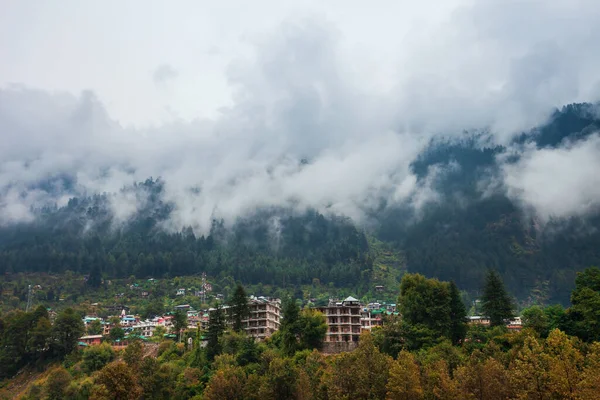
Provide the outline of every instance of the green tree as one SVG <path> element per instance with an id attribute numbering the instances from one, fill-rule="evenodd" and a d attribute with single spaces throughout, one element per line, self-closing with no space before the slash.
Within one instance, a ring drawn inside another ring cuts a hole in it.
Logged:
<path id="1" fill-rule="evenodd" d="M 177 309 L 174 314 L 173 317 L 173 328 L 175 333 L 179 335 L 179 340 L 181 340 L 182 335 L 183 331 L 187 328 L 187 314 L 184 310 Z"/>
<path id="2" fill-rule="evenodd" d="M 206 351 L 207 359 L 210 361 L 214 360 L 215 356 L 221 353 L 220 338 L 225 330 L 225 315 L 219 302 L 215 308 L 209 312 L 209 325 L 207 335 L 207 344 Z"/>
<path id="3" fill-rule="evenodd" d="M 299 320 L 300 318 L 300 309 L 294 299 L 288 297 L 284 302 L 282 309 L 283 316 L 280 327 L 281 349 L 285 355 L 293 355 L 299 348 L 298 338 L 300 334 Z"/>
<path id="4" fill-rule="evenodd" d="M 449 338 L 453 327 L 450 290 L 449 284 L 435 279 L 428 279 L 419 274 L 404 274 L 400 286 L 400 295 L 398 299 L 399 309 L 403 319 L 403 326 L 407 340 L 411 348 L 418 348 L 419 346 L 433 344 L 440 338 L 445 337 Z"/>
<path id="5" fill-rule="evenodd" d="M 87 347 L 83 352 L 82 357 L 82 368 L 88 373 L 90 373 L 102 369 L 105 365 L 109 363 L 115 359 L 115 353 L 113 349 L 110 345 L 106 343 L 102 343 L 102 344 L 94 346 Z"/>
<path id="6" fill-rule="evenodd" d="M 101 321 L 97 319 L 90 322 L 87 327 L 87 333 L 90 335 L 97 335 L 102 334 L 103 330 L 103 327 Z"/>
<path id="7" fill-rule="evenodd" d="M 128 345 L 123 353 L 123 359 L 132 369 L 137 370 L 142 359 L 143 355 L 143 345 L 141 340 L 132 340 Z"/>
<path id="8" fill-rule="evenodd" d="M 38 358 L 44 353 L 48 350 L 51 342 L 52 332 L 52 326 L 48 318 L 43 317 L 38 320 L 36 325 L 29 333 L 28 343 L 27 347 L 29 352 L 33 354 L 35 358 Z"/>
<path id="9" fill-rule="evenodd" d="M 165 309 L 164 310 L 164 305 L 162 299 L 154 299 L 147 304 L 144 310 L 143 317 L 149 319 L 163 314 Z"/>
<path id="10" fill-rule="evenodd" d="M 154 400 L 174 398 L 173 394 L 175 381 L 172 376 L 172 372 L 168 364 L 162 364 L 156 359 L 152 357 L 146 357 L 141 360 L 138 376 L 140 385 L 142 389 L 143 399 Z"/>
<path id="11" fill-rule="evenodd" d="M 312 309 L 306 309 L 301 312 L 300 317 L 297 322 L 299 335 L 299 348 L 311 350 L 314 349 L 320 349 L 326 334 L 327 330 L 326 317 L 321 313 Z"/>
<path id="12" fill-rule="evenodd" d="M 234 292 L 230 302 L 229 313 L 229 317 L 232 323 L 233 330 L 237 332 L 241 332 L 244 328 L 243 321 L 248 318 L 250 312 L 249 308 L 247 295 L 243 286 L 238 284 Z"/>
<path id="13" fill-rule="evenodd" d="M 505 288 L 500 275 L 494 270 L 490 269 L 487 274 L 483 290 L 483 294 L 481 299 L 482 303 L 482 311 L 486 316 L 490 318 L 490 325 L 493 326 L 505 325 L 505 321 L 514 317 L 514 305 L 512 300 Z"/>
<path id="14" fill-rule="evenodd" d="M 585 341 L 600 341 L 600 268 L 596 267 L 591 267 L 577 274 L 576 281 L 576 286 L 571 295 L 571 300 L 572 306 L 569 310 L 570 319 L 572 320 L 574 333 Z"/>
<path id="15" fill-rule="evenodd" d="M 117 322 L 111 329 L 109 333 L 109 339 L 113 342 L 119 342 L 123 340 L 125 336 L 125 332 L 121 326 Z"/>
<path id="16" fill-rule="evenodd" d="M 549 326 L 548 317 L 544 310 L 539 305 L 534 305 L 523 310 L 521 314 L 522 319 L 523 327 L 533 329 L 541 337 L 546 337 L 549 332 Z"/>
<path id="17" fill-rule="evenodd" d="M 465 306 L 462 300 L 460 292 L 455 283 L 452 280 L 449 285 L 450 307 L 450 325 L 450 339 L 455 346 L 464 340 L 467 330 L 466 317 L 467 315 Z"/>
<path id="18" fill-rule="evenodd" d="M 56 317 L 53 328 L 53 344 L 57 354 L 62 357 L 72 352 L 76 348 L 78 340 L 84 333 L 84 325 L 79 315 L 77 315 L 73 309 L 67 308 Z"/>
<path id="19" fill-rule="evenodd" d="M 102 282 L 101 269 L 99 264 L 95 263 L 92 267 L 90 271 L 90 273 L 86 283 L 89 287 L 94 288 L 98 288 L 101 286 Z"/>

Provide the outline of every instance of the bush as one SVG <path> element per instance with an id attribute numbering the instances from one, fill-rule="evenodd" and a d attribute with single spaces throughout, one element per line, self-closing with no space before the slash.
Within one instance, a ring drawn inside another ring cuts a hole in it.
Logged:
<path id="1" fill-rule="evenodd" d="M 90 373 L 102 369 L 105 365 L 109 363 L 115 359 L 115 353 L 113 349 L 110 345 L 106 343 L 101 344 L 96 346 L 92 346 L 85 349 L 83 353 L 82 360 L 82 366 L 85 372 Z"/>

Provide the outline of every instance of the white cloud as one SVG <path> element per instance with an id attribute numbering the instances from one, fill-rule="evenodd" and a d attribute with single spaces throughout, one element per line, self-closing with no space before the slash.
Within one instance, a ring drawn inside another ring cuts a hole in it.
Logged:
<path id="1" fill-rule="evenodd" d="M 390 10 L 404 7 L 390 3 L 387 11 L 362 2 L 348 3 L 340 15 L 333 6 L 308 5 L 309 13 L 298 13 L 286 8 L 272 10 L 279 18 L 248 27 L 236 37 L 217 35 L 221 28 L 191 34 L 178 25 L 137 48 L 132 42 L 115 40 L 128 26 L 121 21 L 103 44 L 93 41 L 96 21 L 84 33 L 100 54 L 86 50 L 80 60 L 47 59 L 71 72 L 53 72 L 52 64 L 24 75 L 2 64 L 0 70 L 24 83 L 51 89 L 49 81 L 65 82 L 66 89 L 76 93 L 83 75 L 95 90 L 79 94 L 5 85 L 0 91 L 0 217 L 4 222 L 30 219 L 29 208 L 65 195 L 37 190 L 34 195 L 22 195 L 32 184 L 59 174 L 75 175 L 77 184 L 68 190 L 71 195 L 100 192 L 117 193 L 123 185 L 159 176 L 165 180 L 166 198 L 177 205 L 169 228 L 191 225 L 205 231 L 215 213 L 229 220 L 261 206 L 317 207 L 361 219 L 365 209 L 377 206 L 381 200 L 418 207 L 437 198 L 430 180 L 420 185 L 408 167 L 431 137 L 439 133 L 451 134 L 470 128 L 489 127 L 496 142 L 504 143 L 515 133 L 542 123 L 554 106 L 581 100 L 594 101 L 600 97 L 600 53 L 595 51 L 600 37 L 600 3 L 595 1 L 513 2 L 486 0 L 477 2 L 457 1 L 441 11 L 424 1 L 422 8 L 407 8 L 397 22 Z M 588 169 L 572 167 L 575 183 L 563 183 L 575 195 L 555 206 L 556 193 L 542 190 L 548 181 L 538 171 L 548 166 L 536 150 L 518 164 L 505 167 L 507 185 L 515 197 L 549 215 L 564 215 L 587 207 L 597 194 L 582 183 L 593 178 Z M 46 57 L 37 31 L 23 37 L 23 46 L 6 47 L 17 64 Z M 144 200 L 123 194 L 112 199 L 119 217 L 125 221 Z M 169 118 L 153 118 L 164 111 L 165 101 L 152 86 L 178 76 L 170 89 Z M 571 166 L 576 144 L 553 155 L 553 162 Z M 199 118 L 207 100 L 221 107 L 212 118 Z M 141 18 L 133 20 L 129 38 L 148 31 Z M 231 25 L 247 18 L 212 10 Z M 101 73 L 86 57 L 111 59 Z M 52 45 L 78 51 L 80 43 L 56 40 Z M 220 49 L 200 61 L 193 56 L 216 46 Z M 154 125 L 129 126 L 143 115 Z M 127 43 L 131 52 L 120 51 L 125 61 L 111 55 Z M 380 23 L 369 21 L 366 10 L 381 16 Z M 163 60 L 170 59 L 183 73 L 179 74 Z M 193 96 L 193 91 L 202 92 L 202 102 Z M 194 69 L 207 80 L 195 80 Z"/>
<path id="2" fill-rule="evenodd" d="M 600 141 L 600 136 L 594 135 L 583 141 L 557 148 L 530 149 L 525 152 L 517 163 L 504 165 L 504 180 L 510 196 L 532 208 L 543 221 L 547 221 L 551 218 L 559 218 L 575 216 L 585 216 L 591 212 L 598 211 L 600 204 Z"/>

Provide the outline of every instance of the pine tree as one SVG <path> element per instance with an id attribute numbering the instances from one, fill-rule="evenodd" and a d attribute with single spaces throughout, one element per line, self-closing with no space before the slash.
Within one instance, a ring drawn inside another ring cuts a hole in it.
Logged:
<path id="1" fill-rule="evenodd" d="M 248 318 L 249 312 L 248 299 L 244 288 L 242 285 L 238 284 L 230 302 L 229 315 L 230 319 L 232 322 L 233 331 L 240 332 L 244 329 L 243 321 Z"/>
<path id="2" fill-rule="evenodd" d="M 294 299 L 289 298 L 283 302 L 283 316 L 280 327 L 281 335 L 281 344 L 283 353 L 287 355 L 293 355 L 298 349 L 299 322 L 300 318 L 300 310 Z"/>
<path id="3" fill-rule="evenodd" d="M 453 344 L 457 345 L 464 339 L 467 331 L 466 318 L 466 308 L 460 296 L 460 293 L 456 284 L 452 281 L 450 284 L 450 305 L 451 315 L 450 338 Z"/>
<path id="4" fill-rule="evenodd" d="M 225 318 L 222 307 L 218 302 L 215 309 L 209 313 L 209 325 L 207 335 L 208 342 L 207 343 L 206 354 L 209 361 L 213 361 L 215 356 L 221 353 L 221 349 L 219 339 L 223 333 L 225 329 Z"/>
<path id="5" fill-rule="evenodd" d="M 87 285 L 93 288 L 98 288 L 101 286 L 102 282 L 101 269 L 97 262 L 92 267 L 87 281 Z"/>
<path id="6" fill-rule="evenodd" d="M 484 314 L 490 318 L 490 326 L 499 326 L 504 324 L 506 319 L 507 320 L 514 317 L 514 306 L 511 298 L 507 292 L 499 275 L 495 270 L 489 270 L 486 279 L 483 291 L 482 302 L 482 310 Z"/>

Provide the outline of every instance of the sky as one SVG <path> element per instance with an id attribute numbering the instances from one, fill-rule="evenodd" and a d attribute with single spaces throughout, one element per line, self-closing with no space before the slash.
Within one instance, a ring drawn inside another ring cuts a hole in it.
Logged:
<path id="1" fill-rule="evenodd" d="M 98 192 L 114 192 L 113 209 L 125 221 L 144 199 L 126 197 L 119 188 L 151 176 L 165 179 L 167 198 L 177 204 L 170 228 L 179 229 L 186 224 L 205 231 L 214 214 L 230 220 L 261 206 L 293 206 L 332 210 L 360 220 L 365 210 L 383 200 L 419 206 L 437 197 L 426 181 L 418 183 L 409 165 L 432 137 L 441 134 L 450 135 L 466 129 L 488 128 L 495 142 L 505 144 L 517 133 L 543 123 L 554 109 L 568 103 L 600 100 L 600 3 L 595 0 L 534 0 L 356 1 L 172 1 L 66 1 L 0 0 L 0 175 L 0 224 L 32 220 L 31 207 L 52 201 L 62 205 L 70 196 Z M 600 203 L 598 164 L 598 138 L 594 136 L 586 142 L 550 150 L 522 149 L 523 161 L 503 168 L 503 185 L 507 194 L 545 218 L 585 214 Z M 35 186 L 35 182 L 62 174 L 75 175 L 77 186 L 68 190 L 48 191 Z M 310 162 L 299 167 L 302 157 Z"/>

